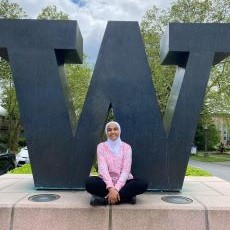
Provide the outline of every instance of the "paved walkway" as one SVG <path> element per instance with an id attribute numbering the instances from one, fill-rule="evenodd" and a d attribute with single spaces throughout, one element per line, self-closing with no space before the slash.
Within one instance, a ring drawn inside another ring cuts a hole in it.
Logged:
<path id="1" fill-rule="evenodd" d="M 151 229 L 167 230 L 229 230 L 230 222 L 230 183 L 216 177 L 186 177 L 184 183 L 181 193 L 174 194 L 188 197 L 194 201 L 189 204 L 174 204 L 164 202 L 161 198 L 168 193 L 146 193 L 137 197 L 137 205 L 131 205 L 126 204 L 110 206 L 94 207 L 89 205 L 90 195 L 85 192 L 56 190 L 35 190 L 32 177 L 31 175 L 24 175 L 8 174 L 0 176 L 0 230 L 54 230 L 68 230 L 72 229 L 87 230 L 141 230 L 153 230 Z M 56 194 L 60 195 L 60 199 L 50 202 L 37 203 L 27 200 L 30 196 L 39 194 L 41 193 Z"/>
<path id="2" fill-rule="evenodd" d="M 191 166 L 203 169 L 209 172 L 214 176 L 218 177 L 229 182 L 230 182 L 230 162 L 217 162 L 213 163 L 207 162 L 202 162 L 193 160 L 189 160 L 189 165 L 191 165 Z"/>

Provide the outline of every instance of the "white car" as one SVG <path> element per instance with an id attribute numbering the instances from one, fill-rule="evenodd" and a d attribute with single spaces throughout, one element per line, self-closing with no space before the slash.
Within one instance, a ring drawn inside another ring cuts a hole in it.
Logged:
<path id="1" fill-rule="evenodd" d="M 196 147 L 195 145 L 191 147 L 191 153 L 192 155 L 197 154 L 197 145 Z"/>
<path id="2" fill-rule="evenodd" d="M 24 146 L 16 156 L 16 165 L 19 167 L 27 163 L 31 163 L 30 162 L 27 146 L 26 145 L 25 148 Z"/>

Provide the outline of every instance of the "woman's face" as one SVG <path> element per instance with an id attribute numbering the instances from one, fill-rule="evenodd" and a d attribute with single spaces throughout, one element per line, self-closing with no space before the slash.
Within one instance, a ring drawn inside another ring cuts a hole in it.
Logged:
<path id="1" fill-rule="evenodd" d="M 107 135 L 109 139 L 114 141 L 119 137 L 120 133 L 120 132 L 116 124 L 110 124 L 107 128 Z"/>

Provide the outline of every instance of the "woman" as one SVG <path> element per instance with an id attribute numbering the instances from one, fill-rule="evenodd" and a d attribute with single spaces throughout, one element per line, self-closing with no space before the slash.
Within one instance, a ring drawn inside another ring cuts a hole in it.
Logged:
<path id="1" fill-rule="evenodd" d="M 98 169 L 99 177 L 89 177 L 86 182 L 86 190 L 94 196 L 91 199 L 90 204 L 94 206 L 97 205 L 115 204 L 122 203 L 135 203 L 135 196 L 144 193 L 147 189 L 147 182 L 138 179 L 134 179 L 131 173 L 132 154 L 132 150 L 130 146 L 126 143 L 121 141 L 120 136 L 121 130 L 120 125 L 116 122 L 112 121 L 107 123 L 105 128 L 105 132 L 107 136 L 107 141 L 100 143 L 97 147 L 97 153 Z"/>

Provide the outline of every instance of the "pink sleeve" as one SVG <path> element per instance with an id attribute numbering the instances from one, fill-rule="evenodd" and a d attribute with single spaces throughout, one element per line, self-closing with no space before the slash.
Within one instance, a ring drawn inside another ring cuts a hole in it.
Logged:
<path id="1" fill-rule="evenodd" d="M 97 154 L 98 168 L 98 172 L 100 176 L 101 176 L 103 180 L 106 184 L 106 188 L 113 187 L 114 187 L 111 177 L 108 170 L 108 166 L 105 158 L 103 154 L 102 146 L 100 143 L 97 147 Z"/>
<path id="2" fill-rule="evenodd" d="M 125 184 L 129 176 L 131 170 L 132 158 L 132 150 L 130 146 L 128 146 L 128 150 L 127 148 L 124 153 L 124 157 L 123 161 L 122 170 L 119 178 L 115 186 L 116 190 L 119 191 Z"/>

